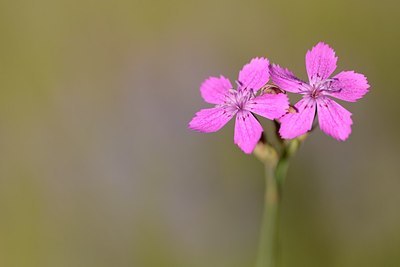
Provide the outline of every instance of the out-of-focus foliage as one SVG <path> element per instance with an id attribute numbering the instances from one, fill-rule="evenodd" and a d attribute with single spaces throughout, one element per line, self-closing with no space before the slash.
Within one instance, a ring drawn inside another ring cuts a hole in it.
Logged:
<path id="1" fill-rule="evenodd" d="M 198 89 L 201 81 L 210 75 L 224 74 L 234 79 L 240 67 L 254 56 L 264 56 L 293 70 L 305 79 L 304 56 L 306 51 L 319 41 L 325 41 L 334 47 L 339 57 L 339 70 L 355 70 L 369 77 L 371 92 L 356 104 L 341 103 L 353 113 L 353 133 L 348 141 L 339 143 L 317 131 L 313 133 L 293 160 L 285 187 L 281 229 L 283 266 L 349 266 L 400 266 L 400 214 L 398 210 L 400 184 L 399 151 L 399 90 L 400 34 L 398 15 L 400 2 L 387 0 L 289 1 L 160 1 L 103 1 L 51 0 L 24 1 L 0 1 L 0 266 L 10 267 L 117 266 L 154 267 L 169 266 L 198 267 L 202 266 L 237 267 L 252 266 L 255 257 L 263 194 L 262 167 L 253 157 L 244 155 L 234 144 L 232 123 L 219 133 L 207 135 L 190 132 L 185 126 L 194 113 L 203 106 Z"/>

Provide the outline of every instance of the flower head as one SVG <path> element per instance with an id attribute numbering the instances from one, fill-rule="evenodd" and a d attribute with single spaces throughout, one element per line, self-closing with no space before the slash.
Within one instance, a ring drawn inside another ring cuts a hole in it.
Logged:
<path id="1" fill-rule="evenodd" d="M 229 80 L 223 76 L 217 77 L 211 77 L 204 81 L 200 88 L 201 95 L 207 103 L 215 104 L 215 108 L 203 109 L 196 113 L 195 117 L 189 122 L 189 128 L 195 130 L 206 133 L 219 131 L 232 117 L 236 116 L 234 135 L 234 143 L 238 145 L 245 153 L 251 153 L 254 149 L 261 136 L 263 130 L 260 124 L 254 116 L 253 113 L 257 114 L 272 120 L 280 117 L 285 114 L 289 104 L 286 94 L 256 94 L 269 80 L 269 61 L 264 58 L 254 58 L 247 64 L 242 69 L 239 73 L 236 91 L 232 86 Z"/>
<path id="2" fill-rule="evenodd" d="M 281 123 L 280 134 L 283 138 L 288 139 L 294 138 L 311 130 L 314 118 L 317 112 L 318 116 L 319 125 L 322 131 L 338 140 L 345 140 L 350 136 L 352 122 L 351 113 L 330 98 L 332 97 L 349 102 L 354 102 L 363 97 L 368 91 L 369 85 L 365 76 L 353 71 L 344 71 L 331 78 L 331 74 L 335 71 L 336 67 L 337 58 L 333 49 L 326 44 L 320 42 L 306 53 L 306 66 L 309 82 L 307 83 L 299 79 L 291 72 L 287 69 L 282 68 L 278 65 L 274 65 L 270 66 L 271 80 L 278 86 L 284 90 L 294 93 L 302 94 L 303 98 L 295 106 L 297 113 L 288 113 L 280 119 Z"/>

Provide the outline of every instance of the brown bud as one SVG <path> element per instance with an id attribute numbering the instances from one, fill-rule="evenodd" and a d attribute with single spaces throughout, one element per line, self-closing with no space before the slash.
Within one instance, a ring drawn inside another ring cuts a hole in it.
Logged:
<path id="1" fill-rule="evenodd" d="M 290 105 L 289 104 L 288 113 L 292 113 L 293 114 L 298 112 L 296 108 L 294 106 Z"/>
<path id="2" fill-rule="evenodd" d="M 285 93 L 285 91 L 284 91 L 277 86 L 272 84 L 268 84 L 266 85 L 261 89 L 263 94 L 274 94 Z"/>

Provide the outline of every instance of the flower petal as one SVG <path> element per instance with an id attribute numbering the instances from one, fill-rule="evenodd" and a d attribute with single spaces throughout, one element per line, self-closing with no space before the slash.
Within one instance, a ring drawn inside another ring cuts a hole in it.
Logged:
<path id="1" fill-rule="evenodd" d="M 310 90 L 310 86 L 308 84 L 301 80 L 296 77 L 292 72 L 287 69 L 283 68 L 278 65 L 274 64 L 270 66 L 270 70 L 271 78 L 274 84 L 275 84 L 282 89 L 289 92 L 295 93 L 299 93 L 306 92 Z"/>
<path id="2" fill-rule="evenodd" d="M 258 96 L 247 103 L 246 108 L 248 110 L 262 116 L 272 120 L 280 117 L 285 114 L 289 106 L 289 101 L 287 95 L 281 93 L 279 94 L 265 94 Z"/>
<path id="3" fill-rule="evenodd" d="M 249 63 L 245 65 L 239 73 L 238 79 L 244 88 L 252 89 L 255 92 L 267 83 L 269 79 L 269 63 L 268 59 L 264 58 L 254 58 Z"/>
<path id="4" fill-rule="evenodd" d="M 225 101 L 225 97 L 229 90 L 233 88 L 229 80 L 230 79 L 228 79 L 221 75 L 218 79 L 218 77 L 210 77 L 202 83 L 201 87 L 200 88 L 201 95 L 206 102 L 213 104 L 220 104 L 224 102 Z"/>
<path id="5" fill-rule="evenodd" d="M 254 149 L 256 145 L 261 137 L 263 130 L 260 124 L 256 119 L 250 112 L 246 111 L 241 111 L 237 113 L 235 125 L 234 139 L 234 143 L 238 145 L 246 154 L 250 154 Z"/>
<path id="6" fill-rule="evenodd" d="M 351 132 L 352 119 L 351 118 L 351 113 L 344 108 L 340 105 L 327 97 L 321 97 L 317 99 L 317 105 L 319 125 L 322 131 L 327 134 L 338 140 L 343 141 L 347 139 Z"/>
<path id="7" fill-rule="evenodd" d="M 318 82 L 326 79 L 333 73 L 336 68 L 337 58 L 333 49 L 326 44 L 321 42 L 312 48 L 312 50 L 307 52 L 306 57 L 306 67 L 310 83 L 314 85 Z"/>
<path id="8" fill-rule="evenodd" d="M 191 120 L 188 127 L 193 130 L 207 133 L 211 132 L 215 132 L 221 129 L 235 114 L 235 112 L 229 111 L 226 109 L 218 107 L 218 108 L 203 109 L 196 113 L 195 117 Z"/>
<path id="9" fill-rule="evenodd" d="M 285 115 L 280 119 L 281 125 L 279 132 L 282 138 L 287 139 L 291 139 L 306 133 L 312 128 L 313 121 L 315 116 L 316 104 L 314 99 L 310 97 L 306 96 L 295 105 L 298 112 L 296 113 L 289 113 Z"/>
<path id="10" fill-rule="evenodd" d="M 326 93 L 337 98 L 345 101 L 354 102 L 363 97 L 368 91 L 369 85 L 366 77 L 362 74 L 356 73 L 353 71 L 343 71 L 338 74 L 333 78 L 334 80 L 331 85 L 330 90 Z"/>

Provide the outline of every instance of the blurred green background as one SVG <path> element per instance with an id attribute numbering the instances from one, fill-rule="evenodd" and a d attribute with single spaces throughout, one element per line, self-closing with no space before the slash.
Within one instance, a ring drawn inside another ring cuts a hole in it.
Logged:
<path id="1" fill-rule="evenodd" d="M 400 266 L 400 229 L 399 102 L 400 40 L 399 1 L 384 0 L 288 1 L 189 1 L 185 0 L 153 1 L 1 0 L 0 5 L 0 266 L 9 267 L 39 266 L 44 267 L 132 266 L 137 267 L 251 267 L 255 260 L 263 196 L 263 169 L 256 159 L 241 152 L 233 143 L 233 123 L 216 134 L 199 134 L 186 129 L 187 123 L 198 109 L 205 107 L 198 90 L 200 83 L 210 75 L 224 74 L 234 80 L 241 66 L 255 56 L 264 56 L 291 69 L 300 77 L 305 78 L 304 52 L 321 40 L 333 46 L 339 57 L 338 70 L 354 70 L 366 74 L 371 85 L 371 92 L 356 104 L 341 103 L 354 114 L 353 133 L 348 141 L 340 143 L 316 130 L 306 142 L 292 162 L 284 193 L 281 234 L 282 242 L 282 266 L 308 267 L 313 266 Z"/>

